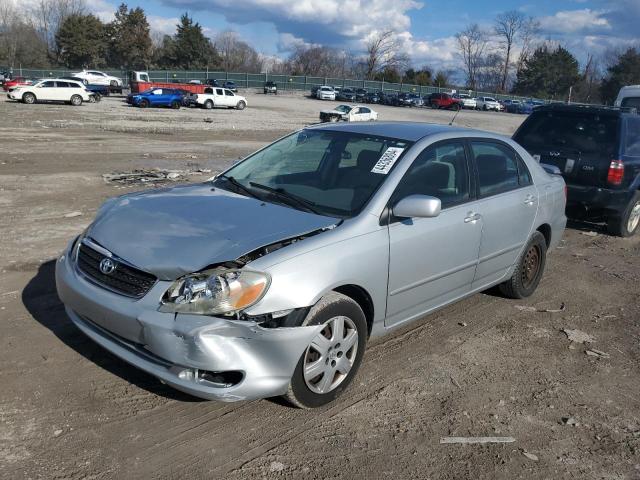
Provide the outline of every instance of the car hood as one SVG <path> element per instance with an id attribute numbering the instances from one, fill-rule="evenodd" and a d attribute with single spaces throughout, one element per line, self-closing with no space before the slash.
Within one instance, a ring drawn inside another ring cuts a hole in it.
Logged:
<path id="1" fill-rule="evenodd" d="M 87 236 L 116 255 L 137 267 L 165 280 L 172 280 L 189 273 L 197 272 L 210 265 L 234 260 L 260 247 L 335 225 L 338 220 L 235 194 L 207 184 L 198 184 L 127 195 L 109 200 L 99 211 L 96 219 L 87 232 Z"/>

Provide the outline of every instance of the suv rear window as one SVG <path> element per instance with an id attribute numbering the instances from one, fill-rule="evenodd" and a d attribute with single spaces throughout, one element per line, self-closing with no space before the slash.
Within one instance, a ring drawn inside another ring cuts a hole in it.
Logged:
<path id="1" fill-rule="evenodd" d="M 524 123 L 514 138 L 519 143 L 527 149 L 546 148 L 571 149 L 583 153 L 595 153 L 606 156 L 615 155 L 618 138 L 619 117 L 614 115 L 600 115 L 596 113 L 582 112 L 545 111 L 532 114 Z"/>
<path id="2" fill-rule="evenodd" d="M 621 107 L 633 108 L 637 108 L 640 109 L 640 97 L 627 97 L 623 99 L 621 103 Z"/>

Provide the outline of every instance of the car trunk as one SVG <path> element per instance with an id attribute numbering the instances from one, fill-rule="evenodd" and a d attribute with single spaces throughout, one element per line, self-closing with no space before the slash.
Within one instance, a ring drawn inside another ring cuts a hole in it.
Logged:
<path id="1" fill-rule="evenodd" d="M 534 112 L 523 124 L 513 137 L 520 144 L 541 163 L 557 166 L 568 184 L 590 186 L 606 186 L 610 161 L 619 158 L 619 131 L 620 117 L 614 113 L 610 114 L 597 112 L 543 111 L 545 112 Z"/>

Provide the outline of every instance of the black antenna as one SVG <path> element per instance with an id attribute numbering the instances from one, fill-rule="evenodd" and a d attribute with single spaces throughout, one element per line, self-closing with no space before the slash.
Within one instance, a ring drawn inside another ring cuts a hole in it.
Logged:
<path id="1" fill-rule="evenodd" d="M 460 107 L 455 113 L 452 119 L 448 125 L 451 126 L 452 126 L 456 119 L 459 113 L 462 109 L 462 107 Z"/>

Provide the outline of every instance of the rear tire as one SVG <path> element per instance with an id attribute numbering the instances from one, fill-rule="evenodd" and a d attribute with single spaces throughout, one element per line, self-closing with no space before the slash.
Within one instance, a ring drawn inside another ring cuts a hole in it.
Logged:
<path id="1" fill-rule="evenodd" d="M 607 228 L 610 234 L 622 237 L 630 237 L 637 233 L 640 229 L 640 192 L 636 192 L 621 216 L 608 219 Z"/>
<path id="2" fill-rule="evenodd" d="M 209 110 L 213 108 L 213 101 L 209 100 L 207 100 L 204 104 L 204 108 Z"/>
<path id="3" fill-rule="evenodd" d="M 546 263 L 546 258 L 547 246 L 545 238 L 538 230 L 531 237 L 523 251 L 518 261 L 514 272 L 511 278 L 498 286 L 502 294 L 509 298 L 516 299 L 520 299 L 528 297 L 534 293 L 542 277 Z"/>
<path id="4" fill-rule="evenodd" d="M 175 110 L 177 110 L 181 108 L 180 102 L 176 101 L 173 101 L 171 104 L 171 108 Z"/>
<path id="5" fill-rule="evenodd" d="M 330 292 L 314 305 L 301 323 L 302 326 L 325 325 L 324 329 L 318 333 L 302 355 L 291 378 L 286 398 L 291 404 L 300 408 L 313 408 L 322 406 L 335 400 L 348 386 L 356 374 L 361 363 L 366 345 L 368 330 L 365 316 L 359 305 L 349 297 L 336 292 Z M 317 370 L 309 367 L 316 363 L 320 362 Z"/>
<path id="6" fill-rule="evenodd" d="M 22 97 L 22 101 L 26 104 L 32 104 L 36 103 L 36 98 L 34 94 L 29 92 L 26 92 Z"/>
<path id="7" fill-rule="evenodd" d="M 246 108 L 246 103 L 242 100 L 237 103 L 236 108 L 238 110 L 244 110 L 245 106 Z"/>
<path id="8" fill-rule="evenodd" d="M 74 106 L 78 106 L 82 105 L 83 101 L 82 97 L 78 95 L 73 95 L 70 100 L 71 105 Z"/>

